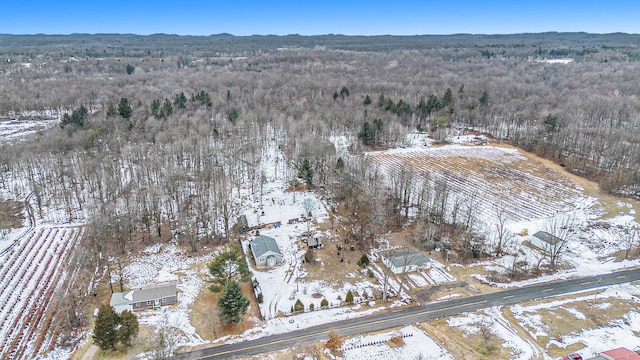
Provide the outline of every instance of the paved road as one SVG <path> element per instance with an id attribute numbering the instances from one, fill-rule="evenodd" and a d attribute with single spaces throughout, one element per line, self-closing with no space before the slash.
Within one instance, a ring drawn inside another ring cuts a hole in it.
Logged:
<path id="1" fill-rule="evenodd" d="M 326 340 L 328 331 L 333 331 L 344 336 L 349 336 L 392 328 L 452 315 L 465 312 L 471 312 L 487 307 L 512 304 L 599 287 L 640 280 L 640 269 L 634 269 L 602 275 L 568 280 L 557 281 L 507 290 L 424 305 L 410 307 L 379 314 L 325 324 L 291 332 L 239 343 L 222 345 L 181 354 L 176 359 L 227 359 L 236 356 L 249 356 L 279 350 L 299 344 Z"/>

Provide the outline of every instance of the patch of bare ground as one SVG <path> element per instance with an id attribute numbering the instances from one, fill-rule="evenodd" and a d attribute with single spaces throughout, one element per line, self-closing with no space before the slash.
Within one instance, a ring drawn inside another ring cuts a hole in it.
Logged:
<path id="1" fill-rule="evenodd" d="M 251 302 L 247 314 L 244 315 L 241 322 L 235 325 L 225 325 L 221 324 L 218 318 L 217 302 L 219 297 L 222 295 L 222 291 L 215 293 L 208 289 L 209 283 L 205 283 L 202 288 L 199 294 L 190 306 L 189 320 L 196 330 L 197 333 L 205 340 L 215 342 L 218 338 L 230 335 L 238 335 L 253 327 L 260 322 L 261 317 L 255 297 L 250 283 L 241 283 L 243 293 Z M 207 344 L 200 347 L 207 347 L 211 345 Z"/>
<path id="2" fill-rule="evenodd" d="M 366 275 L 360 272 L 361 268 L 356 264 L 364 252 L 355 248 L 352 251 L 348 244 L 346 250 L 338 250 L 338 246 L 343 244 L 340 235 L 340 226 L 336 220 L 333 224 L 333 230 L 331 220 L 326 222 L 314 224 L 315 228 L 322 231 L 324 235 L 326 230 L 330 230 L 332 235 L 330 236 L 323 235 L 324 248 L 308 249 L 305 251 L 313 251 L 314 262 L 305 262 L 301 267 L 306 270 L 307 275 L 302 280 L 306 281 L 321 280 L 330 283 L 334 281 L 346 281 L 350 282 L 361 281 L 365 279 Z M 304 249 L 307 245 L 298 238 L 299 247 Z M 346 278 L 344 274 L 355 274 L 354 278 Z M 341 260 L 341 254 L 345 257 Z M 374 279 L 366 278 L 370 280 Z"/>
<path id="3" fill-rule="evenodd" d="M 526 313 L 527 316 L 538 315 L 541 323 L 551 327 L 550 336 L 559 340 L 564 336 L 574 333 L 605 326 L 610 326 L 611 322 L 617 319 L 623 319 L 623 315 L 634 309 L 637 309 L 637 303 L 623 299 L 614 298 L 598 299 L 594 296 L 602 290 L 594 290 L 589 292 L 583 292 L 579 294 L 556 297 L 544 300 L 527 302 L 519 304 L 526 308 L 533 305 L 546 304 L 554 301 L 581 298 L 580 300 L 570 301 L 556 307 L 547 307 Z M 550 344 L 546 351 L 553 357 L 558 357 L 567 353 L 579 351 L 585 346 L 579 342 L 562 348 Z M 518 324 L 513 328 L 518 328 L 532 332 L 536 331 L 519 322 L 514 316 L 509 307 L 505 307 L 502 312 L 512 325 Z M 545 348 L 549 340 L 549 336 L 541 336 L 536 339 L 528 337 L 540 347 Z M 585 316 L 576 316 L 574 312 L 579 312 Z M 608 307 L 603 311 L 604 306 Z M 594 298 L 589 298 L 593 294 Z"/>
<path id="4" fill-rule="evenodd" d="M 625 255 L 627 260 L 632 260 L 639 259 L 640 257 L 640 247 L 636 246 L 631 249 L 631 250 L 627 256 L 625 250 L 621 250 L 614 253 L 610 256 L 614 256 L 616 260 L 615 261 L 619 262 L 623 260 L 625 260 Z"/>
<path id="5" fill-rule="evenodd" d="M 13 227 L 19 227 L 23 226 L 24 218 L 24 203 L 11 200 L 6 200 L 2 202 L 0 198 L 0 228 L 7 229 Z"/>
<path id="6" fill-rule="evenodd" d="M 504 348 L 497 337 L 491 336 L 486 339 L 479 333 L 473 334 L 467 334 L 461 330 L 455 327 L 450 327 L 447 323 L 445 318 L 420 324 L 420 327 L 425 330 L 429 337 L 436 341 L 442 346 L 456 359 L 476 360 L 477 359 L 502 359 L 506 360 L 510 359 L 512 355 L 508 348 Z"/>

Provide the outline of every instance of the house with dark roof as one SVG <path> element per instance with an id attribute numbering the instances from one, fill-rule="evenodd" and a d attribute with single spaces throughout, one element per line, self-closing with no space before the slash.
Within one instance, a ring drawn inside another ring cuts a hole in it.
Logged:
<path id="1" fill-rule="evenodd" d="M 283 256 L 274 238 L 262 235 L 248 243 L 252 253 L 257 267 L 273 267 L 282 263 Z"/>
<path id="2" fill-rule="evenodd" d="M 555 249 L 559 247 L 564 246 L 564 240 L 544 231 L 538 231 L 530 237 L 530 242 L 537 247 L 541 249 L 546 251 L 549 249 Z"/>
<path id="3" fill-rule="evenodd" d="M 416 252 L 403 251 L 401 252 L 392 252 L 382 257 L 382 259 L 386 266 L 390 268 L 393 273 L 397 274 L 420 270 L 429 268 L 431 260 L 424 253 Z"/>
<path id="4" fill-rule="evenodd" d="M 110 304 L 115 310 L 116 312 L 120 313 L 125 310 L 133 311 L 137 310 L 150 309 L 148 308 L 158 309 L 162 306 L 170 305 L 177 302 L 177 291 L 175 282 L 170 284 L 160 285 L 151 287 L 136 289 L 124 292 L 113 293 L 111 297 Z"/>

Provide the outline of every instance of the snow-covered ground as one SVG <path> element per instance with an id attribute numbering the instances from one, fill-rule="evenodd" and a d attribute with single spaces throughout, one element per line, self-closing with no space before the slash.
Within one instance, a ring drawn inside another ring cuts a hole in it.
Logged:
<path id="1" fill-rule="evenodd" d="M 47 128 L 54 126 L 60 122 L 57 120 L 0 120 L 0 142 L 5 141 L 14 140 Z"/>
<path id="2" fill-rule="evenodd" d="M 123 276 L 129 289 L 151 286 L 155 284 L 170 282 L 175 282 L 178 290 L 178 302 L 176 306 L 168 307 L 162 307 L 159 311 L 149 310 L 138 313 L 140 323 L 153 326 L 157 329 L 167 326 L 178 330 L 178 342 L 183 346 L 197 346 L 205 343 L 189 320 L 190 306 L 203 288 L 204 281 L 203 276 L 203 271 L 198 271 L 196 264 L 206 264 L 212 257 L 206 255 L 194 257 L 172 244 L 157 244 L 149 247 L 141 255 L 134 258 L 133 262 L 123 269 Z M 116 282 L 118 278 L 114 277 L 112 281 Z"/>
<path id="3" fill-rule="evenodd" d="M 355 337 L 347 340 L 342 347 L 344 360 L 358 360 L 362 359 L 379 360 L 395 359 L 454 360 L 453 356 L 446 351 L 443 347 L 434 341 L 423 331 L 412 326 L 407 326 L 396 331 Z M 398 347 L 390 347 L 388 343 L 391 337 L 403 336 L 403 345 Z"/>
<path id="4" fill-rule="evenodd" d="M 554 339 L 548 343 L 564 349 L 570 345 L 579 344 L 585 345 L 579 352 L 584 356 L 594 356 L 603 351 L 623 346 L 630 349 L 640 348 L 640 339 L 637 335 L 640 331 L 640 285 L 622 284 L 606 288 L 599 292 L 592 294 L 578 294 L 574 297 L 547 301 L 532 305 L 514 305 L 509 308 L 516 319 L 521 323 L 523 328 L 534 338 L 549 336 L 550 331 Z M 578 328 L 573 329 L 569 334 L 563 334 L 559 337 L 554 335 L 553 323 L 543 323 L 539 312 L 546 310 L 562 309 L 566 311 L 578 321 L 587 320 L 586 316 L 575 308 L 576 304 L 585 303 L 604 311 L 611 307 L 611 301 L 624 300 L 636 304 L 635 308 L 626 313 L 619 319 L 612 319 L 608 325 L 588 329 Z"/>

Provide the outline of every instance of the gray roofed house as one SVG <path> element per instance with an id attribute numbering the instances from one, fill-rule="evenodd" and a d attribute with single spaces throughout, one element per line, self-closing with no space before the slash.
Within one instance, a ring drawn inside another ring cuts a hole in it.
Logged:
<path id="1" fill-rule="evenodd" d="M 413 271 L 420 269 L 426 269 L 430 267 L 431 259 L 424 254 L 425 253 L 404 251 L 400 252 L 391 253 L 382 257 L 383 261 L 395 274 Z"/>
<path id="2" fill-rule="evenodd" d="M 173 304 L 177 302 L 177 294 L 176 283 L 168 284 L 144 288 L 136 289 L 124 292 L 113 293 L 111 297 L 110 304 L 115 310 L 116 312 L 120 313 L 125 310 L 129 310 L 131 311 L 152 308 L 156 309 L 162 306 Z"/>
<path id="3" fill-rule="evenodd" d="M 249 245 L 256 263 L 256 267 L 272 267 L 282 263 L 282 254 L 276 242 L 273 238 L 262 235 L 250 242 Z"/>

